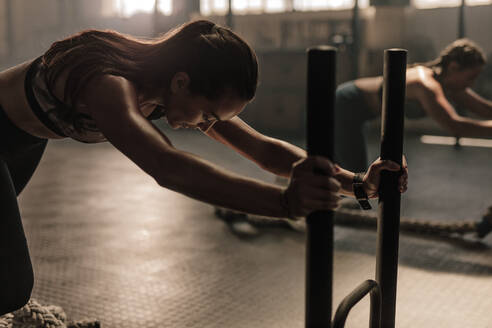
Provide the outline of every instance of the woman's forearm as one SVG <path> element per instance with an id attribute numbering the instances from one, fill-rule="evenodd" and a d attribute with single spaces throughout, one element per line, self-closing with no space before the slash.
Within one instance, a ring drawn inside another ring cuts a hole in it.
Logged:
<path id="1" fill-rule="evenodd" d="M 282 188 L 278 186 L 242 176 L 226 170 L 190 153 L 177 150 L 162 157 L 163 168 L 162 173 L 154 177 L 160 185 L 198 200 L 208 203 L 254 214 L 276 217 L 284 217 L 288 215 L 282 204 Z"/>
<path id="2" fill-rule="evenodd" d="M 492 101 L 484 98 L 468 87 L 465 91 L 454 94 L 451 98 L 458 104 L 462 107 L 474 113 L 483 119 L 490 120 L 492 119 Z"/>
<path id="3" fill-rule="evenodd" d="M 492 101 L 487 100 L 479 104 L 477 104 L 474 108 L 468 107 L 468 109 L 478 115 L 482 118 L 487 120 L 491 120 L 492 118 Z"/>
<path id="4" fill-rule="evenodd" d="M 277 139 L 272 139 L 271 146 L 268 155 L 269 166 L 263 166 L 264 168 L 273 173 L 279 175 L 289 177 L 292 164 L 302 158 L 304 158 L 308 155 L 306 151 L 294 145 Z M 354 173 L 348 170 L 340 168 L 335 176 L 341 184 L 340 193 L 350 196 L 354 196 L 352 184 L 353 183 Z"/>
<path id="5" fill-rule="evenodd" d="M 307 157 L 306 151 L 301 148 L 284 141 L 261 134 L 248 125 L 238 117 L 236 117 L 228 121 L 217 122 L 214 126 L 205 132 L 208 136 L 230 147 L 242 155 L 253 161 L 263 169 L 268 171 L 274 174 L 286 177 L 290 176 L 292 165 L 299 160 Z"/>
<path id="6" fill-rule="evenodd" d="M 492 118 L 492 101 L 488 100 L 484 100 L 481 104 L 480 102 L 479 110 L 478 108 L 475 112 L 483 118 L 489 120 L 491 120 Z"/>
<path id="7" fill-rule="evenodd" d="M 338 167 L 337 173 L 336 173 L 335 177 L 340 183 L 341 184 L 340 193 L 349 196 L 354 197 L 353 186 L 354 173 L 345 169 Z"/>
<path id="8" fill-rule="evenodd" d="M 465 117 L 460 116 L 454 120 L 446 126 L 455 136 L 466 137 L 492 137 L 492 120 L 477 120 Z"/>
<path id="9" fill-rule="evenodd" d="M 273 138 L 268 138 L 268 146 L 264 148 L 265 150 L 261 160 L 258 164 L 264 169 L 274 174 L 285 177 L 289 177 L 290 175 L 293 164 L 299 160 L 307 157 L 307 152 L 303 149 L 287 142 Z"/>

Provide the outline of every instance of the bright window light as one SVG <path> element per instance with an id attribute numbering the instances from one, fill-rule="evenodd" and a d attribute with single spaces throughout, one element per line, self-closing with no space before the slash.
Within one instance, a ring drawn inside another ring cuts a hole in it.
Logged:
<path id="1" fill-rule="evenodd" d="M 125 17 L 130 17 L 138 13 L 152 13 L 156 4 L 156 0 L 115 0 L 114 4 L 115 10 L 120 16 Z M 158 0 L 158 11 L 165 15 L 170 15 L 172 12 L 172 0 Z"/>
<path id="2" fill-rule="evenodd" d="M 461 0 L 414 0 L 413 3 L 416 8 L 423 9 L 428 8 L 449 7 L 455 7 L 460 5 L 461 4 Z"/>
<path id="3" fill-rule="evenodd" d="M 232 0 L 232 11 L 236 14 L 259 13 L 284 12 L 289 11 L 293 9 L 297 11 L 305 11 L 328 10 L 347 9 L 352 8 L 355 2 L 354 0 Z M 201 0 L 201 13 L 204 15 L 223 15 L 227 13 L 228 9 L 228 0 Z M 364 8 L 369 7 L 369 0 L 358 0 L 359 7 Z M 477 1 L 487 1 L 485 0 L 474 0 Z"/>
<path id="4" fill-rule="evenodd" d="M 294 0 L 294 9 L 300 11 L 330 10 L 344 9 L 348 9 L 353 7 L 355 2 L 354 0 Z M 369 0 L 359 0 L 358 3 L 359 7 L 364 8 L 369 7 Z"/>
<path id="5" fill-rule="evenodd" d="M 449 7 L 454 7 L 461 6 L 461 0 L 413 0 L 413 3 L 416 8 L 423 9 L 428 8 Z M 483 5 L 492 4 L 492 0 L 465 0 L 465 5 L 469 6 L 478 5 Z"/>
<path id="6" fill-rule="evenodd" d="M 267 12 L 280 12 L 285 11 L 286 8 L 285 7 L 286 4 L 284 0 L 271 0 L 267 1 L 264 1 L 264 11 Z"/>
<path id="7" fill-rule="evenodd" d="M 228 0 L 201 0 L 200 5 L 200 7 L 202 14 L 206 15 L 210 15 L 215 14 L 224 15 L 228 10 Z"/>
<path id="8" fill-rule="evenodd" d="M 172 0 L 159 0 L 158 7 L 158 11 L 164 15 L 171 15 L 172 13 Z"/>
<path id="9" fill-rule="evenodd" d="M 420 139 L 422 143 L 426 144 L 441 145 L 456 145 L 456 138 L 454 137 L 441 136 L 423 135 Z M 492 148 L 492 139 L 470 138 L 459 138 L 458 141 L 459 145 L 462 146 L 479 147 Z"/>
<path id="10" fill-rule="evenodd" d="M 466 3 L 466 5 L 472 6 L 475 5 L 487 5 L 492 4 L 492 0 L 467 0 Z"/>

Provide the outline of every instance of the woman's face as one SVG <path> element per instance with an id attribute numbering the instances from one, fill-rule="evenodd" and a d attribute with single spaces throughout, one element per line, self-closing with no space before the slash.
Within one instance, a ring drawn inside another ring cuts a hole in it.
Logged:
<path id="1" fill-rule="evenodd" d="M 483 69 L 483 65 L 479 65 L 471 68 L 467 68 L 463 69 L 455 62 L 451 62 L 444 77 L 442 81 L 444 86 L 448 89 L 452 90 L 457 91 L 463 90 L 472 86 L 476 80 Z"/>
<path id="2" fill-rule="evenodd" d="M 195 95 L 191 94 L 188 87 L 189 83 L 189 79 L 186 73 L 177 73 L 171 83 L 171 92 L 166 102 L 166 118 L 169 124 L 173 129 L 188 128 L 199 129 L 206 132 L 215 122 L 229 120 L 239 114 L 247 104 L 247 101 L 241 100 L 231 94 L 226 94 L 217 100 L 212 101 L 203 96 Z"/>

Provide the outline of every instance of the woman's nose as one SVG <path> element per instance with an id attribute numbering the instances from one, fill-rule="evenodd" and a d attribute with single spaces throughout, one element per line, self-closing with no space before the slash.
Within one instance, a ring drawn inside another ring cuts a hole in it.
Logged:
<path id="1" fill-rule="evenodd" d="M 194 125 L 197 125 L 201 123 L 202 121 L 203 123 L 203 117 L 202 119 L 201 115 L 197 115 L 195 116 L 190 119 L 190 123 Z"/>

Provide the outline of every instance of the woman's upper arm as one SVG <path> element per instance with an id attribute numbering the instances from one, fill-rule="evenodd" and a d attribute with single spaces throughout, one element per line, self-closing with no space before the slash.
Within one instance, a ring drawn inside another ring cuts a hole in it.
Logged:
<path id="1" fill-rule="evenodd" d="M 421 85 L 419 89 L 419 99 L 424 109 L 432 119 L 433 119 L 442 126 L 453 132 L 455 127 L 455 123 L 459 118 L 459 116 L 447 99 L 440 85 L 437 83 L 433 84 Z"/>
<path id="2" fill-rule="evenodd" d="M 167 137 L 143 116 L 138 107 L 136 91 L 132 83 L 122 77 L 108 75 L 104 75 L 92 81 L 84 90 L 81 96 L 81 100 L 87 107 L 91 116 L 100 130 L 113 145 L 147 173 L 159 180 L 159 174 L 164 171 L 162 157 L 171 152 L 175 151 Z"/>

